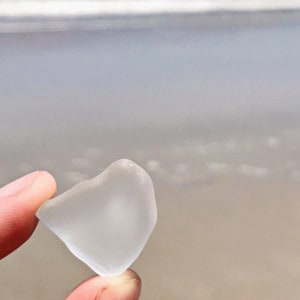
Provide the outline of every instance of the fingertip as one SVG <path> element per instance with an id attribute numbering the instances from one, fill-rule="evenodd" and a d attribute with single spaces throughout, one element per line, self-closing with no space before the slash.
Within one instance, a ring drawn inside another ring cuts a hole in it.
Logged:
<path id="1" fill-rule="evenodd" d="M 39 171 L 38 175 L 34 181 L 33 185 L 28 189 L 28 191 L 31 195 L 35 195 L 39 197 L 36 197 L 32 198 L 32 199 L 31 205 L 34 205 L 34 209 L 35 211 L 46 201 L 54 197 L 55 194 L 57 189 L 57 185 L 55 180 L 52 174 L 51 174 L 47 171 Z"/>
<path id="2" fill-rule="evenodd" d="M 40 175 L 44 181 L 45 180 L 47 183 L 49 187 L 50 193 L 52 192 L 52 198 L 55 194 L 57 189 L 57 186 L 56 181 L 53 175 L 47 171 L 41 169 L 39 177 Z"/>
<path id="3" fill-rule="evenodd" d="M 120 300 L 118 299 L 127 300 L 138 300 L 140 295 L 141 287 L 141 281 L 139 276 L 132 270 L 126 270 L 123 274 L 115 276 L 108 277 L 104 277 L 96 276 L 85 281 L 76 288 L 73 291 L 66 299 L 67 300 Z"/>
<path id="4" fill-rule="evenodd" d="M 141 289 L 141 280 L 137 273 L 132 270 L 127 270 L 122 274 L 118 276 L 112 277 L 108 277 L 109 281 L 108 288 L 100 290 L 95 300 L 120 300 L 118 299 L 127 300 L 138 300 L 140 295 Z"/>

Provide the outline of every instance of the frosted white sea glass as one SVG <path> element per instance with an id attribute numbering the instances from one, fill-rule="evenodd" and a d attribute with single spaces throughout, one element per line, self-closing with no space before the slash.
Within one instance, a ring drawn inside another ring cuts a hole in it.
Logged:
<path id="1" fill-rule="evenodd" d="M 39 208 L 36 215 L 41 221 L 63 241 L 72 253 L 84 262 L 97 273 L 103 276 L 110 276 L 119 274 L 126 270 L 135 260 L 139 255 L 144 247 L 156 223 L 157 213 L 153 183 L 149 175 L 140 167 L 131 161 L 124 158 L 113 163 L 103 172 L 92 179 L 81 182 L 69 190 L 53 199 L 48 201 Z"/>

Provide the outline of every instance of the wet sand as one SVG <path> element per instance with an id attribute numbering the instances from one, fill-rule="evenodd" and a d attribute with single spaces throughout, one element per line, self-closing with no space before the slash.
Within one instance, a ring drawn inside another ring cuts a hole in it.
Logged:
<path id="1" fill-rule="evenodd" d="M 143 279 L 143 299 L 296 299 L 299 293 L 300 264 L 299 255 L 300 242 L 298 229 L 300 224 L 299 201 L 300 159 L 291 161 L 286 153 L 299 152 L 300 144 L 294 134 L 293 142 L 287 143 L 283 136 L 278 138 L 278 143 L 266 143 L 266 139 L 256 139 L 256 144 L 249 140 L 242 142 L 236 141 L 236 148 L 221 143 L 210 147 L 206 145 L 206 149 L 216 149 L 206 153 L 195 151 L 196 147 L 177 146 L 174 155 L 174 147 L 155 147 L 161 157 L 155 161 L 147 159 L 147 151 L 139 163 L 149 171 L 155 183 L 159 215 L 158 225 L 144 251 L 133 266 Z M 62 243 L 40 224 L 38 229 L 29 242 L 1 262 L 1 298 L 6 299 L 62 299 L 79 282 L 93 273 L 68 252 Z M 75 170 L 69 180 L 78 181 Z M 84 161 L 77 158 L 75 162 L 82 166 Z M 140 149 L 133 157 L 143 156 Z"/>
<path id="2" fill-rule="evenodd" d="M 299 26 L 292 24 L 279 25 L 259 28 L 237 28 L 214 30 L 183 29 L 123 31 L 94 33 L 43 34 L 4 36 L 5 44 L 0 46 L 1 136 L 1 184 L 32 170 L 47 169 L 57 178 L 60 193 L 81 180 L 94 176 L 114 160 L 124 156 L 132 159 L 149 171 L 155 184 L 159 213 L 158 225 L 144 251 L 133 266 L 143 280 L 143 299 L 232 299 L 298 299 L 300 274 L 299 246 L 300 143 L 299 108 Z M 63 244 L 40 224 L 31 239 L 17 251 L 0 262 L 0 299 L 63 299 L 73 287 L 93 273 L 66 250 Z"/>
<path id="3" fill-rule="evenodd" d="M 151 239 L 146 248 L 133 267 L 143 279 L 143 299 L 297 299 L 299 292 L 300 263 L 299 258 L 299 227 L 300 223 L 299 212 L 299 182 L 273 182 L 268 180 L 254 179 L 238 180 L 223 179 L 207 185 L 195 184 L 186 188 L 170 186 L 158 186 L 157 195 L 159 214 L 159 222 Z M 6 299 L 61 299 L 79 282 L 92 274 L 87 268 L 74 258 L 56 238 L 40 225 L 37 231 L 29 242 L 15 253 L 1 262 L 1 298 Z"/>

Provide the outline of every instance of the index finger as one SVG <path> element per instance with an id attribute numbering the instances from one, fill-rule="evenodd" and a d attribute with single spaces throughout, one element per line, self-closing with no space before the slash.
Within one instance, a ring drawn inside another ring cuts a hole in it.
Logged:
<path id="1" fill-rule="evenodd" d="M 53 197 L 56 191 L 56 185 L 55 180 L 52 175 L 45 171 L 36 171 L 25 176 L 5 186 L 0 189 L 0 259 L 4 257 L 24 243 L 32 234 L 38 222 L 38 220 L 35 215 L 38 208 L 47 200 Z"/>

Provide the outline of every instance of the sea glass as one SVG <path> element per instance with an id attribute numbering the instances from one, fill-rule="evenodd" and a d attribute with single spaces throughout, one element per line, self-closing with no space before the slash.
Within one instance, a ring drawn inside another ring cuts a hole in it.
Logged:
<path id="1" fill-rule="evenodd" d="M 37 212 L 37 217 L 54 233 L 63 241 L 71 252 L 97 273 L 103 276 L 110 276 L 122 273 L 135 261 L 143 249 L 155 226 L 157 218 L 157 211 L 153 184 L 149 175 L 138 165 L 128 159 L 122 159 L 113 163 L 100 174 L 93 178 L 81 182 L 69 190 L 42 205 Z"/>

